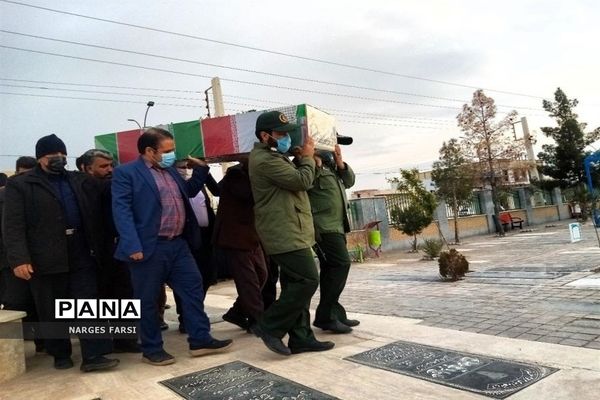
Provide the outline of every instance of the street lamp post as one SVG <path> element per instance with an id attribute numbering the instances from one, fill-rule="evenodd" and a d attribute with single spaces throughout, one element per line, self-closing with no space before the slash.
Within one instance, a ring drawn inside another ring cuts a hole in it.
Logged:
<path id="1" fill-rule="evenodd" d="M 147 103 L 147 107 L 144 118 L 144 129 L 146 126 L 146 121 L 149 109 L 156 104 L 152 101 L 150 101 Z"/>
<path id="2" fill-rule="evenodd" d="M 140 132 L 141 135 L 143 133 L 143 129 L 139 122 L 137 120 L 133 119 L 127 119 L 127 121 L 133 122 L 137 124 L 139 128 Z"/>

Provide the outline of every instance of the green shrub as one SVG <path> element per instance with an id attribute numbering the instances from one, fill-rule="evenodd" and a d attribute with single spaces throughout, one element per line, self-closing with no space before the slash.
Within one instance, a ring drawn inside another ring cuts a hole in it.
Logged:
<path id="1" fill-rule="evenodd" d="M 362 247 L 363 246 L 357 245 L 351 250 L 349 250 L 349 254 L 351 258 L 352 261 L 362 263 L 364 260 L 364 251 Z"/>
<path id="2" fill-rule="evenodd" d="M 438 239 L 425 239 L 423 244 L 419 247 L 426 255 L 428 259 L 433 259 L 439 256 L 443 246 L 443 242 Z"/>

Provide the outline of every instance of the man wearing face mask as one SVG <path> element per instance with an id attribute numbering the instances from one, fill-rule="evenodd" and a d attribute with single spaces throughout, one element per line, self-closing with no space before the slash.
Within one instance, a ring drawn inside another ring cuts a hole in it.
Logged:
<path id="1" fill-rule="evenodd" d="M 55 299 L 97 299 L 97 286 L 96 275 L 102 255 L 102 239 L 103 229 L 100 196 L 101 189 L 95 180 L 84 174 L 65 170 L 67 153 L 65 145 L 55 134 L 40 138 L 36 145 L 37 166 L 31 172 L 13 177 L 7 186 L 3 229 L 8 260 L 15 276 L 29 282 L 40 322 L 55 322 Z M 82 359 L 81 370 L 85 372 L 116 367 L 118 360 L 107 359 L 103 355 L 110 351 L 110 339 L 80 339 Z M 48 332 L 45 325 L 41 325 L 39 332 L 44 339 L 47 353 L 53 356 L 55 369 L 64 369 L 72 367 L 70 338 L 65 329 L 63 338 L 55 339 L 59 332 Z"/>
<path id="2" fill-rule="evenodd" d="M 348 333 L 352 331 L 352 326 L 358 325 L 360 321 L 348 319 L 344 308 L 338 301 L 345 286 L 351 263 L 346 246 L 345 233 L 350 231 L 348 216 L 348 205 L 345 193 L 345 189 L 352 187 L 355 181 L 354 173 L 348 164 L 343 161 L 340 145 L 335 145 L 335 152 L 319 151 L 315 153 L 316 169 L 315 179 L 312 187 L 308 192 L 314 220 L 320 265 L 320 300 L 315 315 L 314 325 L 324 330 L 336 333 Z"/>
<path id="3" fill-rule="evenodd" d="M 283 113 L 276 111 L 262 113 L 257 119 L 255 133 L 260 142 L 255 144 L 249 159 L 249 173 L 254 200 L 256 230 L 267 254 L 279 265 L 282 291 L 279 298 L 264 313 L 255 325 L 251 327 L 252 331 L 259 336 L 270 350 L 282 355 L 287 355 L 310 351 L 324 351 L 334 347 L 334 343 L 317 341 L 311 329 L 309 308 L 311 299 L 318 286 L 318 273 L 311 250 L 314 240 L 314 231 L 308 196 L 306 190 L 311 187 L 315 175 L 314 146 L 313 140 L 309 138 L 298 154 L 299 160 L 296 168 L 286 154 L 291 144 L 289 132 L 298 128 L 296 124 L 291 124 Z M 282 338 L 289 333 L 288 347 L 283 344 Z"/>
<path id="4" fill-rule="evenodd" d="M 141 299 L 142 315 L 140 323 L 140 333 L 143 361 L 153 365 L 167 365 L 175 362 L 174 357 L 165 351 L 159 325 L 157 302 L 162 285 L 166 282 L 180 298 L 183 318 L 188 335 L 189 351 L 192 356 L 200 356 L 224 350 L 231 346 L 232 340 L 217 340 L 211 336 L 209 320 L 203 308 L 202 278 L 196 265 L 190 249 L 196 249 L 200 243 L 199 227 L 188 198 L 196 196 L 206 181 L 210 167 L 203 161 L 189 156 L 188 160 L 193 169 L 192 177 L 185 182 L 174 167 L 175 159 L 175 145 L 173 137 L 169 132 L 158 128 L 150 128 L 139 137 L 137 145 L 140 156 L 137 160 L 120 166 L 114 170 L 112 184 L 112 201 L 113 217 L 119 236 L 115 257 L 128 263 L 135 297 Z"/>

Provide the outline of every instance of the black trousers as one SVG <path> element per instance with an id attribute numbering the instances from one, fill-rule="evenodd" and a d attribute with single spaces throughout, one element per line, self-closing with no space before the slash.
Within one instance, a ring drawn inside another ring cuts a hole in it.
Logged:
<path id="1" fill-rule="evenodd" d="M 235 283 L 238 296 L 229 312 L 236 314 L 250 319 L 250 324 L 259 319 L 264 311 L 264 304 L 262 294 L 262 290 L 267 279 L 268 272 L 264 254 L 261 247 L 257 246 L 254 250 L 247 251 L 221 247 L 216 249 L 221 255 L 221 259 L 226 263 L 228 269 L 232 275 Z"/>
<path id="2" fill-rule="evenodd" d="M 66 320 L 55 320 L 55 299 L 98 299 L 97 270 L 97 264 L 90 254 L 89 248 L 85 242 L 84 238 L 79 235 L 73 235 L 68 238 L 70 271 L 65 273 L 42 275 L 33 273 L 29 283 L 40 322 L 40 335 L 43 339 L 47 353 L 57 358 L 66 358 L 71 356 L 72 351 L 70 339 L 65 324 L 59 323 Z M 109 353 L 112 347 L 110 338 L 96 339 L 90 339 L 80 338 L 81 352 L 84 360 Z M 61 338 L 54 338 L 61 333 L 65 335 Z M 57 329 L 64 329 L 58 333 Z M 53 324 L 44 324 L 48 322 Z"/>
<path id="3" fill-rule="evenodd" d="M 98 274 L 98 298 L 107 299 L 133 299 L 133 291 L 129 269 L 124 262 L 112 258 L 106 265 L 102 265 Z M 135 345 L 137 342 L 137 338 L 114 338 L 113 343 L 116 348 Z"/>
<path id="4" fill-rule="evenodd" d="M 192 253 L 203 279 L 203 289 L 205 297 L 210 286 L 216 284 L 218 280 L 218 266 L 215 260 L 212 242 L 212 236 L 213 226 L 200 228 L 202 243 L 198 249 L 192 251 Z"/>
<path id="5" fill-rule="evenodd" d="M 336 233 L 325 233 L 320 235 L 320 239 L 318 243 L 326 259 L 320 259 L 320 300 L 315 313 L 315 322 L 320 323 L 326 323 L 336 320 L 343 321 L 347 319 L 346 311 L 339 301 L 339 299 L 345 287 L 350 268 L 351 262 L 346 246 L 346 238 L 344 234 Z"/>

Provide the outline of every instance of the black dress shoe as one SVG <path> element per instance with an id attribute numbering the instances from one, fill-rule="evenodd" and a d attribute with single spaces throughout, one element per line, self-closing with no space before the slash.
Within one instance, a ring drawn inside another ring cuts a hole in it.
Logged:
<path id="1" fill-rule="evenodd" d="M 223 340 L 219 340 L 213 338 L 212 341 L 207 344 L 200 346 L 196 346 L 190 345 L 189 351 L 192 356 L 196 357 L 219 352 L 224 351 L 230 347 L 231 347 L 233 341 L 231 339 Z"/>
<path id="2" fill-rule="evenodd" d="M 290 345 L 290 349 L 292 354 L 296 354 L 306 352 L 313 352 L 326 351 L 331 349 L 336 345 L 330 341 L 326 341 L 322 342 L 315 340 L 295 346 Z"/>
<path id="3" fill-rule="evenodd" d="M 349 326 L 350 327 L 358 326 L 360 324 L 360 320 L 346 319 L 345 320 L 341 320 L 341 322 L 345 325 Z"/>
<path id="4" fill-rule="evenodd" d="M 256 324 L 249 328 L 253 333 L 261 339 L 268 349 L 278 354 L 287 356 L 291 355 L 290 349 L 286 346 L 284 344 L 281 339 L 271 335 L 266 332 Z"/>
<path id="5" fill-rule="evenodd" d="M 244 330 L 248 330 L 249 326 L 248 319 L 238 314 L 232 313 L 228 311 L 229 312 L 225 313 L 222 317 L 224 321 L 228 322 L 237 326 Z"/>
<path id="6" fill-rule="evenodd" d="M 55 358 L 54 361 L 54 368 L 57 369 L 68 369 L 73 367 L 74 366 L 73 362 L 70 357 L 65 357 L 67 358 Z"/>
<path id="7" fill-rule="evenodd" d="M 321 329 L 326 331 L 330 331 L 334 333 L 343 334 L 352 332 L 352 328 L 344 324 L 339 321 L 336 320 L 334 321 L 324 323 L 316 322 L 313 325 Z"/>
<path id="8" fill-rule="evenodd" d="M 109 359 L 103 356 L 98 356 L 93 358 L 83 360 L 81 365 L 80 370 L 84 372 L 89 372 L 101 370 L 108 369 L 115 367 L 119 364 L 119 359 Z"/>
<path id="9" fill-rule="evenodd" d="M 142 361 L 152 365 L 159 366 L 169 365 L 175 363 L 175 358 L 164 350 L 155 353 L 147 354 L 143 355 Z"/>

